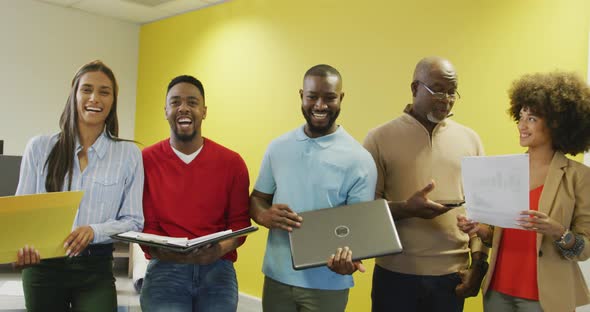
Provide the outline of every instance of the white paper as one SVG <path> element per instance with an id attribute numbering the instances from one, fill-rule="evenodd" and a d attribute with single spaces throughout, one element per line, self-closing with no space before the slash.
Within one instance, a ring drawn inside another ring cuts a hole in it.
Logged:
<path id="1" fill-rule="evenodd" d="M 172 237 L 138 232 L 130 231 L 118 234 L 119 236 L 141 240 L 148 242 L 153 242 L 158 243 L 178 246 L 183 247 L 189 247 L 207 240 L 211 239 L 231 233 L 232 233 L 232 229 L 226 230 L 195 238 L 190 240 L 185 237 Z"/>
<path id="2" fill-rule="evenodd" d="M 170 244 L 182 246 L 192 246 L 207 240 L 216 238 L 233 232 L 230 228 L 229 230 L 222 231 L 203 236 L 192 239 L 185 242 L 184 243 L 180 242 L 169 242 Z"/>
<path id="3" fill-rule="evenodd" d="M 187 242 L 188 242 L 188 238 L 184 237 L 174 237 L 164 236 L 146 233 L 131 231 L 122 233 L 118 234 L 119 236 L 141 240 L 149 242 L 153 242 L 165 244 L 173 244 L 181 246 L 186 246 Z"/>
<path id="4" fill-rule="evenodd" d="M 520 228 L 516 223 L 516 219 L 520 217 L 520 211 L 529 210 L 529 159 L 528 154 L 518 154 L 519 155 L 483 156 L 463 157 L 462 162 L 462 173 L 467 213 L 467 217 L 478 222 L 506 228 Z"/>

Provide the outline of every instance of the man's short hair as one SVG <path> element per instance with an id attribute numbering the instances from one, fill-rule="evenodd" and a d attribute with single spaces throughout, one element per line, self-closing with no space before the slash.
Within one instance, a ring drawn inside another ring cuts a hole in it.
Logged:
<path id="1" fill-rule="evenodd" d="M 326 64 L 320 64 L 314 66 L 307 70 L 304 76 L 304 79 L 309 76 L 316 76 L 321 77 L 334 76 L 338 77 L 339 80 L 342 81 L 342 78 L 338 70 L 331 66 Z"/>
<path id="2" fill-rule="evenodd" d="M 203 86 L 201 82 L 199 80 L 192 76 L 188 75 L 181 75 L 172 79 L 169 84 L 167 88 L 167 94 L 169 93 L 170 89 L 179 83 L 188 83 L 193 85 L 198 88 L 202 95 L 203 99 L 205 99 L 205 95 Z"/>

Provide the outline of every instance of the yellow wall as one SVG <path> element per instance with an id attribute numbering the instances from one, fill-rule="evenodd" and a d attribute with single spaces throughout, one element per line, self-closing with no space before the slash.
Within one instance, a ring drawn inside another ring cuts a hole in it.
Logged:
<path id="1" fill-rule="evenodd" d="M 147 146 L 168 136 L 169 130 L 163 111 L 166 85 L 173 76 L 186 73 L 194 75 L 204 82 L 209 117 L 204 121 L 204 135 L 241 153 L 249 168 L 252 185 L 256 178 L 264 151 L 270 140 L 304 122 L 300 112 L 298 93 L 305 70 L 318 63 L 328 63 L 339 69 L 343 75 L 345 96 L 339 121 L 360 142 L 369 129 L 398 116 L 405 104 L 411 101 L 410 84 L 413 67 L 422 56 L 443 55 L 454 62 L 459 74 L 462 99 L 456 104 L 455 119 L 475 129 L 482 137 L 488 154 L 521 153 L 514 125 L 506 116 L 507 102 L 506 91 L 512 81 L 523 73 L 561 69 L 575 71 L 585 76 L 587 67 L 590 3 L 586 0 L 507 0 L 485 1 L 461 0 L 379 1 L 311 0 L 236 0 L 142 26 L 141 30 L 135 138 Z M 237 266 L 240 290 L 260 297 L 263 277 L 260 271 L 267 231 L 259 231 L 248 239 L 246 245 L 240 248 Z M 367 261 L 369 272 L 355 275 L 356 286 L 351 293 L 348 311 L 369 311 L 372 261 Z M 466 311 L 481 311 L 479 298 L 468 301 Z"/>

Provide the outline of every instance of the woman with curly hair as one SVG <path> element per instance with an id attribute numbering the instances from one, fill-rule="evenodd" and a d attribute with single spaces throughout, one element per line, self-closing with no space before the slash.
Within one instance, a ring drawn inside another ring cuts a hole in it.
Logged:
<path id="1" fill-rule="evenodd" d="M 463 216 L 458 216 L 458 226 L 466 233 L 479 236 L 483 242 L 493 248 L 487 277 L 483 284 L 484 311 L 547 311 L 551 312 L 574 311 L 576 306 L 590 303 L 590 296 L 577 262 L 590 258 L 590 199 L 590 168 L 578 162 L 565 158 L 565 154 L 575 155 L 590 148 L 590 89 L 582 79 L 571 73 L 553 72 L 555 73 L 526 75 L 514 83 L 509 93 L 511 101 L 509 112 L 517 124 L 521 146 L 528 148 L 529 160 L 530 205 L 529 210 L 522 211 L 516 222 L 522 229 L 504 229 L 474 222 Z"/>

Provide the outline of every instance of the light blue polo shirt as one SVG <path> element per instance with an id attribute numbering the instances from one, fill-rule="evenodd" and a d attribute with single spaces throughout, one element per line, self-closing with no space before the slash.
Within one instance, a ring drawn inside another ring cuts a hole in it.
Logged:
<path id="1" fill-rule="evenodd" d="M 302 126 L 272 141 L 265 154 L 255 188 L 259 192 L 274 194 L 273 203 L 287 204 L 294 211 L 298 213 L 317 209 L 374 200 L 377 175 L 376 167 L 371 154 L 340 126 L 334 133 L 318 138 L 308 138 Z M 325 266 L 297 271 L 293 269 L 287 231 L 272 228 L 269 232 L 263 267 L 263 273 L 268 277 L 285 284 L 306 288 L 333 290 L 347 289 L 354 285 L 352 277 L 338 274 L 333 272 Z M 330 254 L 325 254 L 327 259 Z"/>

